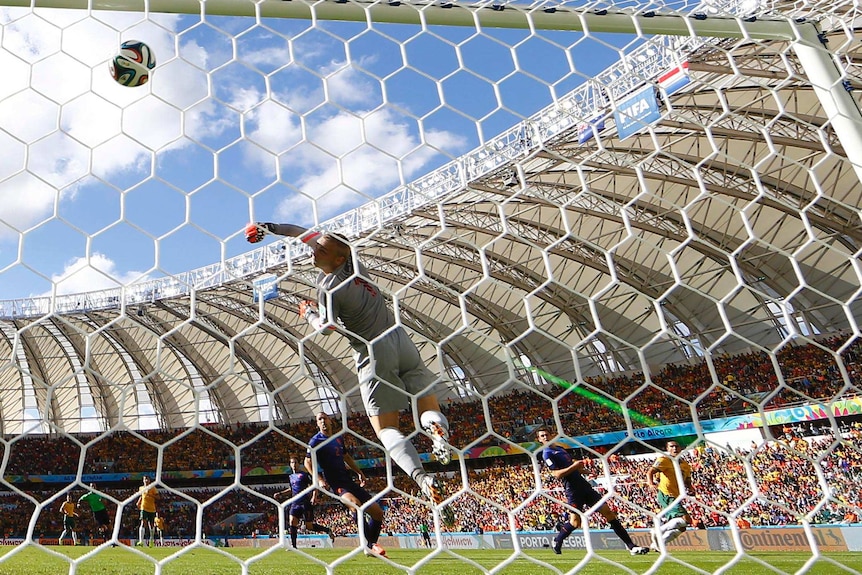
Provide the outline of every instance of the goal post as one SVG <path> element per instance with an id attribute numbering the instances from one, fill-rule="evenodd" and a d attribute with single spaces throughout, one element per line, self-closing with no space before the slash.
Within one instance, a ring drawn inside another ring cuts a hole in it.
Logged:
<path id="1" fill-rule="evenodd" d="M 127 0 L 119 2 L 84 0 L 22 0 L 18 2 L 6 0 L 3 5 L 23 7 L 106 10 L 116 11 L 271 18 L 309 19 L 313 16 L 322 20 L 408 24 L 435 26 L 475 26 L 505 28 L 533 28 L 539 30 L 557 30 L 678 35 L 729 38 L 774 39 L 791 39 L 794 34 L 787 21 L 781 18 L 756 19 L 745 13 L 730 17 L 743 2 L 717 2 L 718 15 L 693 10 L 691 14 L 703 14 L 703 18 L 686 18 L 678 14 L 669 14 L 648 10 L 646 14 L 608 9 L 581 10 L 564 4 L 542 3 L 537 6 L 489 2 L 470 4 L 438 2 L 407 2 L 352 0 L 345 2 L 312 2 L 276 0 L 208 0 L 203 4 L 196 0 Z"/>

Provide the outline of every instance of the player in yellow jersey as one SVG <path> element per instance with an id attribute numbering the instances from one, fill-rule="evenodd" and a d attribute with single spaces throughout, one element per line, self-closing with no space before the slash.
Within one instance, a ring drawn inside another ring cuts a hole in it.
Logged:
<path id="1" fill-rule="evenodd" d="M 139 539 L 138 544 L 143 546 L 145 539 L 146 529 L 149 528 L 150 539 L 148 545 L 152 548 L 155 534 L 156 501 L 159 495 L 155 486 L 151 484 L 151 480 L 146 474 L 143 478 L 143 484 L 139 489 L 139 496 L 137 502 L 137 506 L 140 510 L 140 514 Z"/>
<path id="2" fill-rule="evenodd" d="M 650 548 L 655 551 L 659 551 L 657 539 L 660 537 L 666 545 L 683 533 L 692 522 L 690 515 L 680 500 L 680 496 L 693 494 L 693 487 L 691 481 L 691 466 L 681 455 L 681 445 L 673 439 L 666 442 L 667 455 L 660 455 L 647 473 L 647 484 L 657 490 L 657 497 L 659 505 L 665 510 L 663 515 L 664 521 L 653 534 Z M 685 490 L 681 489 L 679 481 L 681 477 Z"/>
<path id="3" fill-rule="evenodd" d="M 164 546 L 164 541 L 163 537 L 166 526 L 165 518 L 157 513 L 154 519 L 154 524 L 158 538 L 160 546 Z"/>
<path id="4" fill-rule="evenodd" d="M 73 547 L 77 545 L 76 523 L 77 511 L 77 505 L 72 499 L 71 493 L 67 493 L 66 499 L 61 505 L 59 510 L 63 517 L 63 530 L 59 538 L 58 544 L 62 545 L 68 531 L 71 535 Z"/>

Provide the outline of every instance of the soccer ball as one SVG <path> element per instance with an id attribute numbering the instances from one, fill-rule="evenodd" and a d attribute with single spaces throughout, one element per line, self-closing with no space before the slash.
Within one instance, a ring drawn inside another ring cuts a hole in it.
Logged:
<path id="1" fill-rule="evenodd" d="M 142 42 L 134 40 L 129 40 L 121 44 L 119 53 L 114 56 L 109 65 L 110 72 L 115 81 L 122 85 L 132 87 L 140 86 L 148 82 L 151 71 L 156 67 L 155 55 L 148 45 Z"/>

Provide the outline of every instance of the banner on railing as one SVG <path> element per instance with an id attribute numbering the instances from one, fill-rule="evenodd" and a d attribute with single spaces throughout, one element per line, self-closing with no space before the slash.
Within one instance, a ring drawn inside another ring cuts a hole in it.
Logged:
<path id="1" fill-rule="evenodd" d="M 638 91 L 618 105 L 614 112 L 614 117 L 616 124 L 619 139 L 623 140 L 646 128 L 650 124 L 660 119 L 661 115 L 655 95 L 654 86 L 650 84 Z"/>

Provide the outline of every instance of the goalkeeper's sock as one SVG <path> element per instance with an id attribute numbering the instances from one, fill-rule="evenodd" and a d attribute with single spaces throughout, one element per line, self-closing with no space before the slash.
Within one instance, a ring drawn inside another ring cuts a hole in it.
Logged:
<path id="1" fill-rule="evenodd" d="M 293 548 L 297 548 L 298 528 L 297 526 L 290 526 L 289 531 L 290 529 L 290 534 L 291 544 Z"/>
<path id="2" fill-rule="evenodd" d="M 416 479 L 418 475 L 424 474 L 424 469 L 418 452 L 413 444 L 397 429 L 390 427 L 380 429 L 378 436 L 384 448 L 389 454 L 393 461 L 409 476 Z"/>

